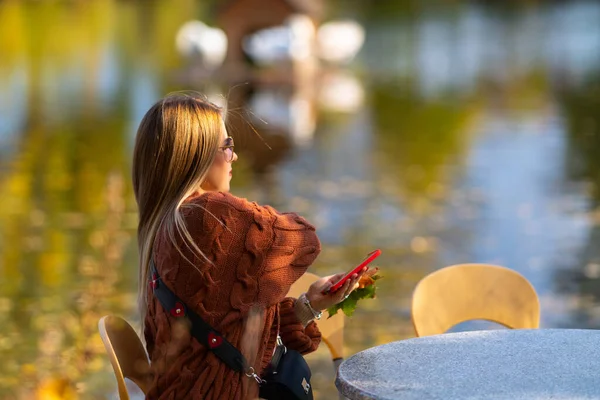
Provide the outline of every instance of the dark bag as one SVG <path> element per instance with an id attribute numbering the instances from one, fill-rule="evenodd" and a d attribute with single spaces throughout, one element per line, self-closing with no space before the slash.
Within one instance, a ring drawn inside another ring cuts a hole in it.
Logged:
<path id="1" fill-rule="evenodd" d="M 152 260 L 151 265 L 152 278 L 150 284 L 154 294 L 158 299 L 165 310 L 176 318 L 187 317 L 191 322 L 191 333 L 199 343 L 203 344 L 226 364 L 230 368 L 256 380 L 260 386 L 260 397 L 267 400 L 285 399 L 296 400 L 313 400 L 312 388 L 310 384 L 311 372 L 308 365 L 300 353 L 286 348 L 278 336 L 278 344 L 271 362 L 262 378 L 258 376 L 238 349 L 229 342 L 225 337 L 215 330 L 197 314 L 186 306 L 162 281 Z"/>
<path id="2" fill-rule="evenodd" d="M 263 381 L 260 386 L 260 397 L 266 399 L 283 399 L 312 400 L 313 396 L 312 387 L 310 383 L 311 373 L 310 369 L 305 360 L 299 352 L 289 349 L 280 344 L 277 347 L 272 360 L 269 366 L 262 377 Z"/>

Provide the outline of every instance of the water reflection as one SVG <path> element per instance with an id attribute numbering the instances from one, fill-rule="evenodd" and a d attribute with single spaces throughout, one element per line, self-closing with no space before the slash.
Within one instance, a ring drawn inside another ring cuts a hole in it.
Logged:
<path id="1" fill-rule="evenodd" d="M 562 2 L 540 6 L 521 7 L 484 4 L 458 4 L 452 8 L 426 9 L 416 13 L 416 18 L 404 20 L 402 24 L 392 21 L 375 26 L 368 34 L 364 61 L 375 78 L 383 80 L 394 79 L 409 79 L 422 96 L 438 96 L 450 92 L 469 94 L 478 90 L 481 81 L 502 85 L 510 85 L 514 80 L 527 75 L 539 68 L 550 74 L 550 79 L 556 83 L 578 81 L 597 69 L 600 61 L 600 28 L 597 23 L 600 18 L 600 10 L 597 3 L 592 1 Z"/>
<path id="2" fill-rule="evenodd" d="M 592 205 L 598 206 L 600 198 L 600 161 L 597 156 L 600 149 L 600 117 L 597 111 L 600 106 L 600 73 L 590 75 L 581 83 L 577 85 L 563 88 L 560 92 L 560 98 L 565 117 L 566 123 L 571 134 L 568 138 L 566 156 L 566 169 L 567 177 L 571 180 L 587 184 L 592 195 Z"/>
<path id="3" fill-rule="evenodd" d="M 0 2 L 0 274 L 0 350 L 5 361 L 0 367 L 0 397 L 27 398 L 44 393 L 75 393 L 91 398 L 106 396 L 113 386 L 111 371 L 95 329 L 99 316 L 116 312 L 135 322 L 135 208 L 128 176 L 132 141 L 140 117 L 157 98 L 173 90 L 198 89 L 227 105 L 229 128 L 242 149 L 233 182 L 236 194 L 302 213 L 317 225 L 325 249 L 314 270 L 321 275 L 348 267 L 374 247 L 382 248 L 381 266 L 385 272 L 378 299 L 364 304 L 347 326 L 347 353 L 412 335 L 408 309 L 412 288 L 427 272 L 445 265 L 466 261 L 497 262 L 518 270 L 531 280 L 542 297 L 543 326 L 598 327 L 598 233 L 599 167 L 598 72 L 600 68 L 600 5 L 593 2 L 563 2 L 538 5 L 501 7 L 470 3 L 441 8 L 417 7 L 414 2 L 357 3 L 352 7 L 331 2 L 332 18 L 368 15 L 363 21 L 367 39 L 352 64 L 314 57 L 308 62 L 279 61 L 256 69 L 243 50 L 243 36 L 272 28 L 271 23 L 247 30 L 239 37 L 241 68 L 201 68 L 176 50 L 178 29 L 194 18 L 219 27 L 220 16 L 209 13 L 205 3 L 185 1 L 176 8 L 161 0 L 150 5 L 107 1 L 73 7 L 56 3 Z M 315 359 L 317 384 L 326 399 L 334 392 L 333 375 L 323 357 Z M 325 25 L 315 16 L 315 38 Z M 277 17 L 276 26 L 284 23 L 290 12 Z"/>
<path id="4" fill-rule="evenodd" d="M 560 271 L 556 278 L 556 290 L 571 300 L 568 308 L 573 316 L 571 321 L 562 321 L 563 325 L 570 326 L 582 325 L 597 328 L 600 324 L 600 293 L 598 289 L 600 266 L 600 216 L 599 212 L 600 198 L 600 162 L 598 156 L 600 149 L 600 120 L 597 111 L 600 106 L 600 72 L 596 71 L 584 78 L 581 83 L 562 87 L 559 95 L 569 133 L 565 145 L 565 190 L 578 189 L 587 194 L 585 201 L 575 212 L 579 212 L 579 218 L 585 218 L 588 226 L 581 244 L 572 255 L 573 259 L 570 264 L 566 259 L 559 263 Z M 568 268 L 575 263 L 579 268 Z"/>

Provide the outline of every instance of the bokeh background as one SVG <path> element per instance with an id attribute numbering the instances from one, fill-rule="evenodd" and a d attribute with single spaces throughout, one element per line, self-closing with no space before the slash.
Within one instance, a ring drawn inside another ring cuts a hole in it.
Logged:
<path id="1" fill-rule="evenodd" d="M 0 399 L 110 398 L 117 388 L 96 328 L 100 316 L 117 313 L 136 325 L 136 208 L 130 180 L 132 146 L 138 122 L 151 104 L 170 91 L 199 90 L 228 110 L 228 124 L 240 157 L 232 183 L 232 193 L 288 211 L 297 211 L 316 225 L 324 248 L 312 271 L 322 275 L 347 270 L 374 248 L 383 249 L 378 264 L 383 272 L 378 299 L 361 303 L 354 317 L 347 320 L 346 355 L 386 342 L 413 336 L 409 310 L 411 292 L 421 277 L 446 265 L 465 262 L 497 263 L 519 271 L 532 282 L 541 297 L 542 327 L 600 328 L 600 1 L 503 1 L 349 0 L 115 1 L 0 1 L 0 395 Z M 310 358 L 319 398 L 335 398 L 334 374 L 325 348 Z"/>

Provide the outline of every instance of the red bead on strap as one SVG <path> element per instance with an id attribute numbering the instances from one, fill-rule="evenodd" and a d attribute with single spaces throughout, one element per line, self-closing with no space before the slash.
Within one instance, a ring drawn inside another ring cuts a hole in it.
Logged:
<path id="1" fill-rule="evenodd" d="M 185 310 L 183 304 L 179 302 L 177 302 L 174 307 L 170 310 L 170 314 L 175 317 L 181 317 L 185 316 Z"/>

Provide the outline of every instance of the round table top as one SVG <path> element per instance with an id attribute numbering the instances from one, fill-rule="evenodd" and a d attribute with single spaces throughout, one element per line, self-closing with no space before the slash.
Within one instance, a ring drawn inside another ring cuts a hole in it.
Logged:
<path id="1" fill-rule="evenodd" d="M 403 340 L 375 347 L 358 353 L 343 362 L 339 368 L 336 384 L 341 393 L 352 400 L 365 399 L 535 399 L 600 399 L 600 331 L 560 329 L 510 330 L 497 330 L 454 333 Z"/>

